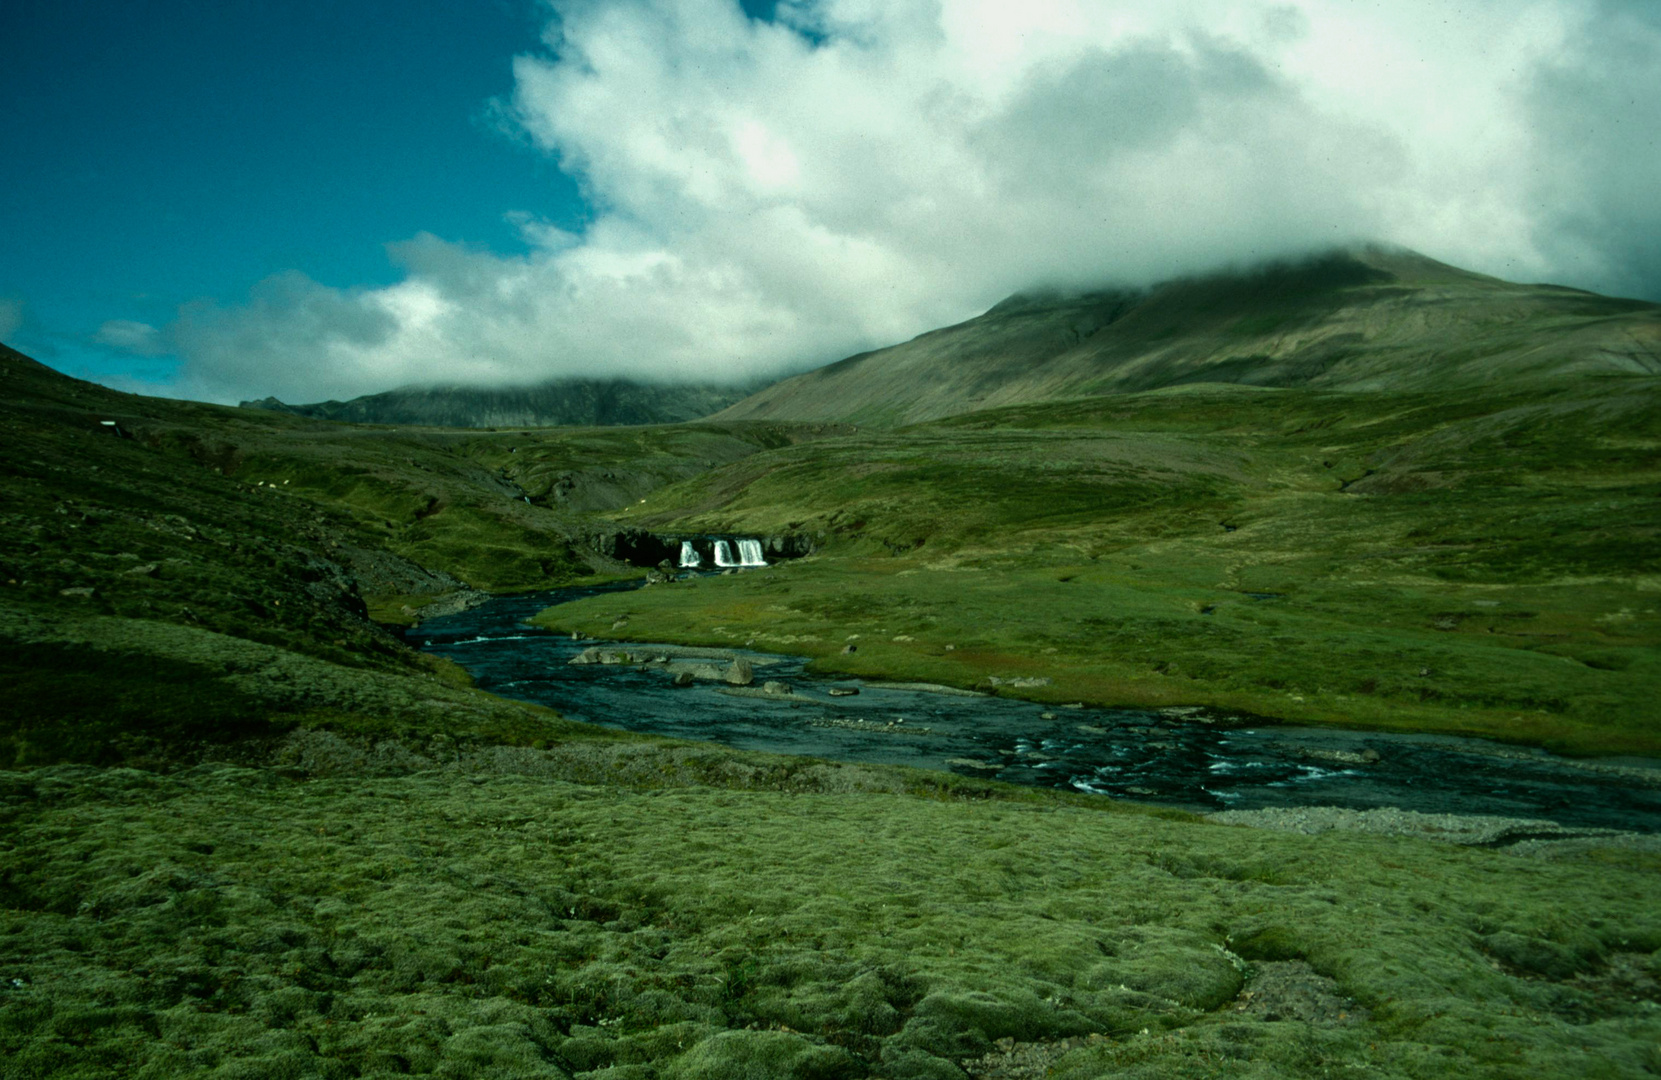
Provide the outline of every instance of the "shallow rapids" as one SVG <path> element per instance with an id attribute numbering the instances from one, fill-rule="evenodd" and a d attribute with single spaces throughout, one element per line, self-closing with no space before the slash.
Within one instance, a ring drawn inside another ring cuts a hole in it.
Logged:
<path id="1" fill-rule="evenodd" d="M 430 620 L 406 635 L 411 644 L 459 663 L 489 692 L 553 707 L 572 720 L 747 749 L 849 761 L 901 764 L 1017 783 L 1062 788 L 1202 811 L 1328 806 L 1547 819 L 1569 827 L 1661 832 L 1661 762 L 1580 762 L 1482 740 L 1296 727 L 1202 711 L 1070 708 L 988 696 L 967 696 L 807 675 L 803 658 L 736 650 L 754 666 L 756 688 L 766 680 L 789 684 L 790 694 L 732 693 L 713 681 L 678 687 L 664 667 L 568 663 L 580 651 L 605 642 L 564 638 L 529 626 L 523 621 L 549 606 L 627 585 L 568 589 L 497 598 L 473 610 Z M 652 661 L 654 647 L 630 642 L 618 648 Z"/>

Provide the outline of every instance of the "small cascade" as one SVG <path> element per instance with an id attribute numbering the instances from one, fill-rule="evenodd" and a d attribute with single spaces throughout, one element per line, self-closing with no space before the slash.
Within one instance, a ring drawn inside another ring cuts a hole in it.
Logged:
<path id="1" fill-rule="evenodd" d="M 734 567 L 740 565 L 733 558 L 729 544 L 724 540 L 715 540 L 713 550 L 715 567 L 724 568 Z"/>
<path id="2" fill-rule="evenodd" d="M 698 568 L 701 564 L 701 557 L 690 540 L 682 540 L 681 545 L 679 564 L 680 568 Z"/>
<path id="3" fill-rule="evenodd" d="M 740 557 L 740 565 L 744 567 L 762 567 L 767 565 L 764 558 L 760 542 L 754 539 L 742 539 L 737 541 Z"/>

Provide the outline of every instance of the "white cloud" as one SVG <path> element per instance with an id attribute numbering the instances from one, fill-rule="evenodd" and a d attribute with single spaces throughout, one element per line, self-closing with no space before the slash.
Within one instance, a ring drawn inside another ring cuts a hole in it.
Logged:
<path id="1" fill-rule="evenodd" d="M 0 296 L 0 341 L 7 341 L 21 329 L 25 321 L 26 305 L 22 298 L 14 296 Z"/>
<path id="2" fill-rule="evenodd" d="M 961 319 L 1032 283 L 1124 283 L 1360 239 L 1394 241 L 1473 268 L 1525 279 L 1572 275 L 1626 292 L 1661 287 L 1654 228 L 1619 247 L 1620 230 L 1654 222 L 1659 31 L 1642 6 L 1550 0 L 1452 6 L 1440 1 L 1251 3 L 1219 0 L 963 0 L 797 0 L 770 23 L 747 21 L 733 0 L 554 0 L 545 54 L 516 59 L 516 93 L 504 111 L 529 139 L 581 180 L 595 217 L 580 237 L 517 213 L 530 253 L 508 258 L 421 236 L 391 248 L 407 276 L 389 288 L 335 291 L 293 274 L 268 282 L 241 308 L 192 307 L 172 330 L 186 361 L 180 392 L 211 396 L 341 397 L 419 381 L 526 381 L 558 374 L 620 374 L 665 379 L 737 379 L 825 361 Z"/>
<path id="3" fill-rule="evenodd" d="M 169 349 L 161 333 L 154 326 L 134 320 L 117 319 L 104 322 L 93 336 L 93 343 L 121 352 L 137 356 L 148 357 L 164 355 Z"/>

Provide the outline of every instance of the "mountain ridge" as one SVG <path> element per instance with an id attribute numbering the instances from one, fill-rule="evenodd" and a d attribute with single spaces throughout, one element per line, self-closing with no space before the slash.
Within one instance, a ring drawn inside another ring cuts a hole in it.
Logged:
<path id="1" fill-rule="evenodd" d="M 1518 285 L 1441 263 L 1412 251 L 1374 246 L 1333 251 L 1299 260 L 1167 281 L 1147 288 L 1086 291 L 1036 290 L 1014 294 L 973 319 L 924 333 L 907 342 L 849 357 L 765 388 L 716 414 L 715 419 L 835 420 L 891 426 L 927 421 L 987 408 L 1210 382 L 1355 390 L 1429 390 L 1520 380 L 1552 381 L 1580 374 L 1661 374 L 1661 306 L 1551 285 Z"/>
<path id="2" fill-rule="evenodd" d="M 332 400 L 308 404 L 287 404 L 273 397 L 241 402 L 239 407 L 289 413 L 310 418 L 355 423 L 469 428 L 522 427 L 615 426 L 674 423 L 698 419 L 734 403 L 753 392 L 757 384 L 725 385 L 715 384 L 655 385 L 623 379 L 561 379 L 533 385 L 488 388 L 453 385 L 410 386 L 342 401 Z"/>

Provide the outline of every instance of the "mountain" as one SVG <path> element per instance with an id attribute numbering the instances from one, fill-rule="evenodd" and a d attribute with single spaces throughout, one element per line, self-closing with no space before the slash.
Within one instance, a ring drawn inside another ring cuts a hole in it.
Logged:
<path id="1" fill-rule="evenodd" d="M 507 427 L 604 426 L 674 423 L 700 418 L 741 400 L 755 389 L 755 383 L 737 386 L 708 384 L 654 385 L 624 380 L 569 379 L 519 387 L 486 388 L 462 386 L 409 387 L 347 400 L 291 405 L 272 397 L 241 403 L 242 407 L 279 411 L 312 418 L 359 423 L 470 428 Z"/>
<path id="2" fill-rule="evenodd" d="M 1661 374 L 1661 306 L 1549 285 L 1518 285 L 1458 269 L 1409 251 L 1369 246 L 1238 272 L 1175 280 L 1143 290 L 1017 294 L 964 323 L 923 334 L 906 343 L 848 358 L 763 389 L 716 415 L 718 419 L 840 420 L 885 426 L 913 423 L 994 407 L 1206 383 L 1349 390 L 1427 390 L 1557 380 L 1578 374 Z"/>

